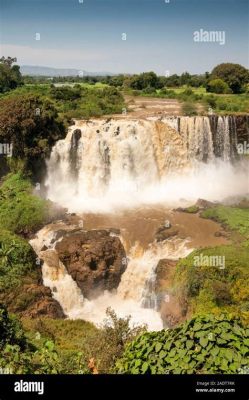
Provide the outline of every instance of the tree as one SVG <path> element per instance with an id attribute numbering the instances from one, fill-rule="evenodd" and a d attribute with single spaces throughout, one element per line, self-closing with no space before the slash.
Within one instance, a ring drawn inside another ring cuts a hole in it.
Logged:
<path id="1" fill-rule="evenodd" d="M 0 92 L 5 92 L 15 88 L 23 84 L 19 66 L 17 65 L 12 65 L 18 60 L 15 58 L 10 58 L 12 57 L 4 58 L 6 57 L 1 57 L 0 62 Z"/>
<path id="2" fill-rule="evenodd" d="M 56 141 L 64 136 L 65 131 L 65 127 L 58 117 L 57 110 L 51 102 L 36 95 L 25 94 L 23 95 L 12 96 L 8 98 L 4 98 L 0 100 L 0 142 L 5 143 L 12 143 L 13 147 L 13 158 L 9 158 L 13 165 L 13 160 L 23 160 L 26 168 L 34 172 L 40 169 L 42 174 L 45 163 L 45 159 L 48 155 L 52 147 Z"/>
<path id="3" fill-rule="evenodd" d="M 166 78 L 166 86 L 169 87 L 177 87 L 181 85 L 180 80 L 180 79 L 179 75 L 175 74 L 172 75 Z"/>
<path id="4" fill-rule="evenodd" d="M 96 367 L 99 373 L 111 373 L 116 361 L 122 354 L 126 345 L 137 337 L 137 336 L 146 331 L 146 325 L 136 326 L 132 326 L 131 321 L 131 315 L 124 318 L 120 318 L 116 315 L 115 311 L 110 308 L 107 308 L 106 313 L 107 317 L 104 322 L 102 329 L 92 336 L 88 344 L 89 348 L 88 353 L 90 360 L 92 360 L 92 366 Z"/>
<path id="5" fill-rule="evenodd" d="M 212 93 L 221 94 L 231 93 L 233 91 L 229 88 L 228 84 L 221 79 L 214 79 L 210 81 L 209 81 L 207 85 L 207 91 Z"/>
<path id="6" fill-rule="evenodd" d="M 147 72 L 137 75 L 133 75 L 130 79 L 126 80 L 126 84 L 129 83 L 129 86 L 133 89 L 138 90 L 142 90 L 148 87 L 151 87 L 157 89 L 158 89 L 164 86 L 161 80 L 155 73 L 151 71 L 152 72 Z"/>
<path id="7" fill-rule="evenodd" d="M 233 93 L 239 93 L 243 92 L 244 87 L 249 81 L 249 70 L 239 64 L 229 63 L 223 63 L 218 65 L 212 70 L 211 75 L 211 79 L 221 79 L 228 84 Z"/>

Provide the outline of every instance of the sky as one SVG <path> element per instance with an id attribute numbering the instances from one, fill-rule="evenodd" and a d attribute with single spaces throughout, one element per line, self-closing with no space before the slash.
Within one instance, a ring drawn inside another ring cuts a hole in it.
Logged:
<path id="1" fill-rule="evenodd" d="M 249 0 L 244 0 L 0 0 L 0 55 L 17 57 L 19 65 L 33 65 L 63 68 L 72 68 L 93 72 L 107 71 L 114 73 L 137 73 L 152 70 L 161 75 L 186 72 L 199 73 L 211 71 L 214 66 L 222 62 L 236 62 L 248 67 L 249 61 Z M 203 30 L 208 32 L 206 37 L 209 41 L 194 41 L 194 32 Z M 216 42 L 209 35 L 210 30 L 216 32 Z M 225 43 L 221 44 L 221 38 L 225 38 Z"/>

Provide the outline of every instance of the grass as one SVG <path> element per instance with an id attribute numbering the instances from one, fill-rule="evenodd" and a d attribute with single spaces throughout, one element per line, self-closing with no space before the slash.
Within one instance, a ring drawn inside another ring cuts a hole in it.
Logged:
<path id="1" fill-rule="evenodd" d="M 187 89 L 191 89 L 194 93 L 195 94 L 207 94 L 206 89 L 207 88 L 201 87 L 197 87 L 199 88 L 193 87 L 188 87 L 185 85 L 184 85 L 180 87 L 171 88 L 169 89 L 175 90 L 173 91 L 177 94 L 180 94 L 184 92 Z"/>
<path id="2" fill-rule="evenodd" d="M 202 217 L 212 219 L 225 225 L 230 230 L 238 231 L 244 238 L 249 239 L 249 208 L 229 207 L 220 205 L 222 206 L 218 206 L 208 209 L 204 210 L 201 214 Z"/>

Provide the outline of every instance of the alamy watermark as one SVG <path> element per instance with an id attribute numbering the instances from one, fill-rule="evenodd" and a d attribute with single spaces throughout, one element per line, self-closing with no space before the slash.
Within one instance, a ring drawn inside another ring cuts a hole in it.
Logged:
<path id="1" fill-rule="evenodd" d="M 194 256 L 194 266 L 198 266 L 198 267 L 202 266 L 211 267 L 217 267 L 221 269 L 225 269 L 225 256 L 218 255 L 214 255 L 208 256 L 209 255 L 204 255 L 201 253 L 200 255 Z"/>
<path id="2" fill-rule="evenodd" d="M 10 367 L 0 367 L 0 375 L 13 374 L 13 369 Z"/>
<path id="3" fill-rule="evenodd" d="M 245 155 L 249 154 L 249 142 L 248 144 L 245 140 L 244 142 L 237 145 L 237 150 L 238 154 L 245 154 Z"/>
<path id="4" fill-rule="evenodd" d="M 0 143 L 0 155 L 7 155 L 7 157 L 12 157 L 13 151 L 13 145 L 10 143 Z"/>
<path id="5" fill-rule="evenodd" d="M 196 42 L 201 42 L 218 43 L 221 45 L 225 45 L 226 37 L 225 31 L 207 31 L 201 28 L 199 31 L 194 31 L 193 34 L 193 40 Z"/>
<path id="6" fill-rule="evenodd" d="M 32 381 L 27 381 L 19 380 L 21 381 L 16 381 L 14 384 L 14 391 L 17 392 L 37 392 L 38 395 L 43 395 L 44 393 L 44 382 Z"/>

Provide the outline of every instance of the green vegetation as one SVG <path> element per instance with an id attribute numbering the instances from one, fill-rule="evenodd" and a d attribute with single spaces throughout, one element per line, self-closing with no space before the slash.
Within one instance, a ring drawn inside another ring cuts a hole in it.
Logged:
<path id="1" fill-rule="evenodd" d="M 116 360 L 121 357 L 124 350 L 125 345 L 135 339 L 135 337 L 145 331 L 145 327 L 139 327 L 131 328 L 129 317 L 123 319 L 117 317 L 113 310 L 109 309 L 106 311 L 107 317 L 102 327 L 97 328 L 91 323 L 80 320 L 55 320 L 47 318 L 36 320 L 24 319 L 23 323 L 26 334 L 32 344 L 37 347 L 41 348 L 46 341 L 52 341 L 59 354 L 61 354 L 66 360 L 80 352 L 85 365 L 88 365 L 90 359 L 94 360 L 94 365 L 97 369 L 98 373 L 111 373 L 114 367 Z"/>
<path id="2" fill-rule="evenodd" d="M 119 319 L 112 310 L 107 310 L 107 318 L 105 324 L 100 328 L 96 328 L 93 324 L 80 320 L 55 320 L 46 318 L 34 320 L 26 319 L 23 320 L 23 327 L 19 322 L 8 315 L 5 308 L 0 305 L 0 329 L 1 327 L 1 312 L 4 316 L 4 329 L 0 344 L 0 367 L 13 369 L 13 373 L 69 373 L 80 374 L 93 372 L 93 368 L 99 373 L 111 373 L 115 365 L 116 360 L 121 357 L 124 350 L 125 345 L 135 339 L 136 336 L 144 331 L 144 327 L 134 328 L 130 328 L 130 318 Z"/>
<path id="3" fill-rule="evenodd" d="M 225 94 L 230 93 L 233 91 L 229 88 L 228 84 L 221 79 L 214 79 L 210 81 L 209 81 L 207 85 L 207 91 L 210 92 L 218 94 Z"/>
<path id="4" fill-rule="evenodd" d="M 233 315 L 240 315 L 242 320 L 245 324 L 249 324 L 249 265 L 248 250 L 249 228 L 249 210 L 247 201 L 242 201 L 240 206 L 232 207 L 219 205 L 202 211 L 201 216 L 205 218 L 209 218 L 221 223 L 229 233 L 230 239 L 234 242 L 229 245 L 224 245 L 217 247 L 207 248 L 196 250 L 186 257 L 178 262 L 174 276 L 174 282 L 172 291 L 179 299 L 182 304 L 185 304 L 185 312 L 194 315 L 201 313 L 212 313 L 217 315 L 223 312 L 228 312 Z M 225 262 L 224 269 L 218 266 L 207 266 L 203 261 L 205 256 L 210 257 L 216 257 Z M 197 265 L 195 261 L 197 256 L 203 262 Z"/>
<path id="5" fill-rule="evenodd" d="M 60 373 L 84 373 L 88 371 L 82 359 L 82 353 L 78 352 L 71 353 L 69 358 L 63 354 L 59 354 L 56 349 L 54 343 L 50 340 L 44 340 L 40 346 L 31 343 L 29 339 L 26 336 L 22 325 L 14 318 L 8 315 L 5 307 L 0 306 L 0 327 L 1 331 L 0 352 L 0 368 L 4 369 L 10 373 L 18 374 L 19 373 L 45 373 L 49 374 Z"/>
<path id="6" fill-rule="evenodd" d="M 55 211 L 50 201 L 44 200 L 33 193 L 33 188 L 29 179 L 24 177 L 20 172 L 16 174 L 10 174 L 6 176 L 0 188 L 0 212 L 1 228 L 20 234 L 26 235 L 39 229 L 44 224 L 49 222 Z"/>
<path id="7" fill-rule="evenodd" d="M 34 174 L 44 174 L 45 163 L 45 159 L 48 155 L 54 143 L 65 135 L 65 128 L 62 122 L 58 117 L 57 111 L 52 102 L 42 98 L 34 94 L 17 95 L 13 96 L 14 90 L 10 95 L 0 100 L 0 141 L 3 143 L 11 143 L 13 147 L 13 152 L 12 156 L 9 160 L 11 169 L 20 171 L 20 159 L 21 161 L 23 170 L 31 172 Z"/>
<path id="8" fill-rule="evenodd" d="M 16 87 L 21 85 L 23 84 L 19 66 L 17 65 L 13 65 L 17 60 L 14 58 L 9 57 L 5 58 L 6 57 L 1 57 L 0 60 L 0 93 L 3 93 L 16 88 Z"/>
<path id="9" fill-rule="evenodd" d="M 192 116 L 197 115 L 197 109 L 196 105 L 192 102 L 184 102 L 182 105 L 182 111 L 183 115 L 188 116 Z"/>
<path id="10" fill-rule="evenodd" d="M 190 213 L 194 213 L 193 214 L 198 212 L 199 211 L 199 207 L 195 205 L 188 207 L 184 209 L 184 212 Z"/>
<path id="11" fill-rule="evenodd" d="M 114 113 L 121 113 L 124 106 L 124 100 L 121 93 L 114 87 L 109 87 L 104 84 L 99 83 L 95 85 L 83 84 L 76 84 L 72 86 L 63 85 L 59 86 L 45 84 L 35 85 L 26 85 L 13 91 L 2 97 L 2 99 L 9 98 L 16 102 L 16 98 L 30 95 L 38 97 L 45 102 L 51 103 L 61 119 L 66 125 L 71 122 L 72 118 L 88 119 L 91 117 L 97 117 Z M 35 108 L 39 107 L 37 104 Z"/>
<path id="12" fill-rule="evenodd" d="M 1 230 L 0 233 L 0 289 L 1 299 L 4 295 L 6 290 L 12 289 L 15 287 L 19 286 L 25 276 L 29 274 L 30 280 L 33 277 L 38 278 L 38 273 L 37 268 L 35 264 L 36 256 L 33 250 L 27 241 L 7 231 Z"/>
<path id="13" fill-rule="evenodd" d="M 237 247 L 232 245 L 201 249 L 193 252 L 187 257 L 178 262 L 174 278 L 174 287 L 173 292 L 179 296 L 182 303 L 186 304 L 186 310 L 184 311 L 195 315 L 201 313 L 208 313 L 219 314 L 223 312 L 228 312 L 234 315 L 240 315 L 245 323 L 249 322 L 249 286 L 249 266 L 248 249 L 245 247 Z M 203 262 L 205 255 L 210 261 L 211 257 L 216 257 L 217 260 L 224 260 L 224 267 L 217 262 L 217 266 L 208 266 Z M 197 257 L 200 261 L 200 265 L 196 265 Z"/>
<path id="14" fill-rule="evenodd" d="M 218 65 L 212 70 L 211 74 L 211 78 L 214 79 L 220 79 L 224 81 L 229 87 L 233 93 L 240 93 L 246 90 L 246 85 L 249 81 L 249 73 L 247 69 L 242 66 L 238 64 L 230 63 L 223 63 Z"/>
<path id="15" fill-rule="evenodd" d="M 205 315 L 194 318 L 175 329 L 165 330 L 158 332 L 145 333 L 127 346 L 122 358 L 117 362 L 116 367 L 118 373 L 133 374 L 173 374 L 196 373 L 200 374 L 225 373 L 240 373 L 248 366 L 249 348 L 249 329 L 244 329 L 237 319 L 222 315 L 218 319 L 210 315 Z"/>
<path id="16" fill-rule="evenodd" d="M 246 238 L 249 238 L 249 208 L 232 207 L 224 206 L 220 205 L 209 209 L 204 210 L 201 214 L 202 217 L 212 219 L 223 224 L 230 229 L 237 231 Z"/>

